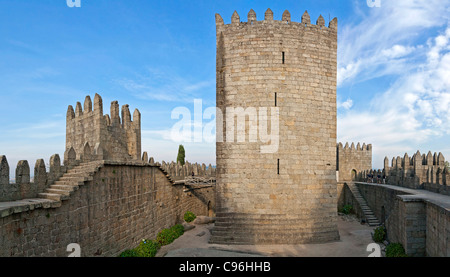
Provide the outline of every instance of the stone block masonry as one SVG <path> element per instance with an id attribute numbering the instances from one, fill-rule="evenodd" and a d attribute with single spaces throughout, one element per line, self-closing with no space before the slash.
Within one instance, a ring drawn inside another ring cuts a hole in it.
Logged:
<path id="1" fill-rule="evenodd" d="M 348 143 L 346 143 L 345 148 L 342 143 L 338 143 L 337 148 L 337 160 L 338 182 L 359 180 L 364 177 L 363 175 L 365 171 L 370 171 L 372 168 L 372 144 L 366 145 L 365 143 L 361 146 L 359 142 L 356 146 L 353 142 L 350 147 Z"/>
<path id="2" fill-rule="evenodd" d="M 21 256 L 32 257 L 37 256 L 50 257 L 54 256 L 65 257 L 69 254 L 66 250 L 67 244 L 78 243 L 81 247 L 81 256 L 116 256 L 126 249 L 136 247 L 142 239 L 153 239 L 160 230 L 182 222 L 184 213 L 189 210 L 198 215 L 208 215 L 209 209 L 215 205 L 208 200 L 213 199 L 214 191 L 212 187 L 185 193 L 183 185 L 174 185 L 159 166 L 143 162 L 123 162 L 103 161 L 86 163 L 69 170 L 67 174 L 85 176 L 84 181 L 73 184 L 69 181 L 73 177 L 67 178 L 64 184 L 58 184 L 59 189 L 71 187 L 72 191 L 67 191 L 68 196 L 60 200 L 46 199 L 32 199 L 0 204 L 0 256 Z M 17 204 L 9 208 L 2 208 L 6 204 Z"/>
<path id="3" fill-rule="evenodd" d="M 64 158 L 65 164 L 69 163 L 75 159 L 87 162 L 94 160 L 140 160 L 141 156 L 141 115 L 138 109 L 135 109 L 132 122 L 128 104 L 122 106 L 121 117 L 119 115 L 119 105 L 117 101 L 112 101 L 110 110 L 112 115 L 103 115 L 103 104 L 101 96 L 96 94 L 94 98 L 94 105 L 93 110 L 90 96 L 86 96 L 83 110 L 80 102 L 77 102 L 75 110 L 69 105 L 66 118 L 66 148 Z M 74 157 L 74 153 L 77 153 L 78 157 Z"/>
<path id="4" fill-rule="evenodd" d="M 116 256 L 124 250 L 136 247 L 142 239 L 153 239 L 160 230 L 182 222 L 184 213 L 189 210 L 198 215 L 215 215 L 214 185 L 210 185 L 188 189 L 188 185 L 181 181 L 192 172 L 197 176 L 203 176 L 213 179 L 216 170 L 211 166 L 187 163 L 183 166 L 179 164 L 154 162 L 145 151 L 141 158 L 140 112 L 136 109 L 133 114 L 133 122 L 127 105 L 122 106 L 122 117 L 119 117 L 119 108 L 117 100 L 111 103 L 111 117 L 102 113 L 102 98 L 96 93 L 93 110 L 90 96 L 85 97 L 84 111 L 78 101 L 75 111 L 69 106 L 67 114 L 66 141 L 66 149 L 62 166 L 59 155 L 55 154 L 50 159 L 50 165 L 48 173 L 42 158 L 37 161 L 34 170 L 34 181 L 31 183 L 29 163 L 23 159 L 16 167 L 16 183 L 9 183 L 9 165 L 5 156 L 0 156 L 0 256 L 51 257 L 57 256 L 61 257 L 68 256 L 67 247 L 71 242 L 81 245 L 81 256 Z"/>
<path id="5" fill-rule="evenodd" d="M 391 166 L 389 163 L 389 159 L 386 157 L 384 161 L 384 171 L 387 177 L 387 183 L 404 187 L 416 189 L 425 189 L 437 193 L 446 195 L 450 195 L 450 176 L 448 169 L 445 165 L 445 159 L 442 153 L 436 153 L 432 154 L 430 150 L 426 155 L 417 151 L 411 158 L 405 153 L 404 158 L 400 157 L 392 158 Z"/>
<path id="6" fill-rule="evenodd" d="M 67 168 L 61 164 L 60 158 L 58 154 L 56 154 L 50 157 L 50 165 L 48 173 L 43 159 L 38 159 L 35 164 L 34 173 L 34 181 L 31 183 L 30 173 L 30 169 L 28 161 L 22 160 L 18 162 L 15 172 L 15 183 L 10 183 L 9 173 L 10 169 L 6 156 L 0 156 L 0 202 L 8 201 L 12 201 L 30 198 L 36 198 L 38 194 L 43 192 L 66 172 Z"/>
<path id="7" fill-rule="evenodd" d="M 419 190 L 395 186 L 364 183 L 356 182 L 359 190 L 376 216 L 385 224 L 387 231 L 387 240 L 392 243 L 401 243 L 409 256 L 419 257 L 423 256 L 438 257 L 450 257 L 450 246 L 449 242 L 450 234 L 450 196 L 440 194 L 423 190 Z"/>
<path id="8" fill-rule="evenodd" d="M 262 141 L 252 142 L 236 142 L 233 138 L 234 134 L 227 133 L 228 126 L 233 126 L 234 119 L 224 114 L 223 121 L 217 118 L 217 126 L 223 126 L 222 134 L 226 134 L 225 140 L 216 144 L 216 160 L 217 216 L 216 223 L 210 242 L 219 243 L 262 244 L 269 243 L 284 244 L 331 241 L 339 239 L 337 227 L 336 148 L 336 77 L 337 55 L 337 18 L 333 19 L 326 28 L 322 15 L 313 26 L 308 14 L 304 12 L 301 22 L 293 22 L 288 11 L 283 12 L 281 21 L 273 19 L 273 12 L 268 8 L 264 20 L 258 20 L 254 10 L 249 11 L 247 22 L 242 22 L 236 11 L 232 16 L 230 24 L 225 24 L 221 16 L 216 13 L 216 34 L 217 48 L 216 73 L 217 83 L 216 92 L 217 106 L 223 112 L 228 112 L 227 108 L 270 108 L 277 108 L 279 119 L 279 148 L 275 153 L 263 153 L 259 150 L 271 143 Z M 251 138 L 250 120 L 246 118 L 245 137 Z M 273 124 L 269 122 L 266 129 L 273 131 Z"/>

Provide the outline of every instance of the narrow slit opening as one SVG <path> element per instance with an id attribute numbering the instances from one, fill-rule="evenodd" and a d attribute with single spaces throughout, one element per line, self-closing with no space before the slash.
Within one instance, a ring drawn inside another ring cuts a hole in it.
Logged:
<path id="1" fill-rule="evenodd" d="M 280 172 L 280 159 L 278 159 L 277 162 L 277 173 L 279 176 Z"/>

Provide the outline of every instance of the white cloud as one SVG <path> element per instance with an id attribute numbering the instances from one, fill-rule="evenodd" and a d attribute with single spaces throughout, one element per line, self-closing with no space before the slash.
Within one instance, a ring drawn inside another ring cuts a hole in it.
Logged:
<path id="1" fill-rule="evenodd" d="M 407 47 L 400 45 L 395 45 L 391 48 L 387 49 L 381 51 L 381 54 L 385 57 L 389 59 L 391 59 L 403 57 L 409 54 L 415 50 L 415 47 Z"/>
<path id="2" fill-rule="evenodd" d="M 337 105 L 338 110 L 340 108 L 346 109 L 344 110 L 349 110 L 353 105 L 353 101 L 350 99 L 348 99 L 344 102 L 339 102 L 338 100 Z"/>
<path id="3" fill-rule="evenodd" d="M 389 89 L 371 100 L 370 108 L 358 113 L 350 112 L 341 116 L 338 120 L 339 140 L 344 141 L 351 141 L 358 140 L 374 144 L 374 163 L 378 166 L 386 154 L 387 155 L 404 151 L 415 152 L 422 145 L 431 145 L 437 139 L 450 134 L 450 25 L 438 37 L 428 39 L 428 44 L 424 49 L 427 59 L 416 65 L 416 70 L 403 73 Z M 395 56 L 409 52 L 401 47 L 395 47 L 384 53 Z M 429 151 L 426 149 L 419 149 L 423 151 Z"/>
<path id="4" fill-rule="evenodd" d="M 338 61 L 338 87 L 347 83 L 358 82 L 390 74 L 402 74 L 406 71 L 415 68 L 413 61 L 423 54 L 423 47 L 419 45 L 414 45 L 424 31 L 430 28 L 444 26 L 450 18 L 450 0 L 434 0 L 430 1 L 422 0 L 398 0 L 396 1 L 383 1 L 380 8 L 368 8 L 359 10 L 367 13 L 362 15 L 362 21 L 357 24 L 349 24 L 342 27 L 339 34 Z M 404 58 L 414 53 L 414 60 L 409 56 L 408 60 Z"/>
<path id="5" fill-rule="evenodd" d="M 202 81 L 193 80 L 187 77 L 182 77 L 175 73 L 170 69 L 156 69 L 150 68 L 142 74 L 136 74 L 135 79 L 124 78 L 115 82 L 139 98 L 153 100 L 171 102 L 191 102 L 196 98 L 200 98 L 205 89 L 209 89 L 215 92 L 215 80 L 200 80 Z"/>

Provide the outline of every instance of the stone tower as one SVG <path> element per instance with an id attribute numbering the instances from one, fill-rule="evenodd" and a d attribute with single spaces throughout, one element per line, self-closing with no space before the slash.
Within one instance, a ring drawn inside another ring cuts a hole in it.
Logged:
<path id="1" fill-rule="evenodd" d="M 212 243 L 257 244 L 289 244 L 333 241 L 339 239 L 337 227 L 336 136 L 337 18 L 333 19 L 326 28 L 324 18 L 320 16 L 315 25 L 311 24 L 309 15 L 306 11 L 301 18 L 301 23 L 292 21 L 289 11 L 284 11 L 281 21 L 274 19 L 272 10 L 267 9 L 264 20 L 258 21 L 255 11 L 249 11 L 247 22 L 242 22 L 236 11 L 232 16 L 231 24 L 225 24 L 221 16 L 216 14 L 216 33 L 217 45 L 216 68 L 217 80 L 216 95 L 218 111 L 222 111 L 223 116 L 216 116 L 217 130 L 216 160 L 217 164 L 216 179 L 216 222 L 211 239 Z M 235 139 L 235 130 L 245 129 L 245 141 Z M 269 145 L 275 146 L 269 151 L 262 151 Z M 266 135 L 271 132 L 270 142 Z M 235 114 L 238 122 L 235 129 Z"/>
<path id="2" fill-rule="evenodd" d="M 66 148 L 64 156 L 65 165 L 75 160 L 83 161 L 104 160 L 124 161 L 127 160 L 141 160 L 141 115 L 138 109 L 135 109 L 132 122 L 128 105 L 123 105 L 120 118 L 119 111 L 119 105 L 117 101 L 112 101 L 110 110 L 111 116 L 103 114 L 103 104 L 101 96 L 96 94 L 94 98 L 94 103 L 93 108 L 90 96 L 86 96 L 83 110 L 80 102 L 77 102 L 75 110 L 69 105 L 66 118 Z"/>

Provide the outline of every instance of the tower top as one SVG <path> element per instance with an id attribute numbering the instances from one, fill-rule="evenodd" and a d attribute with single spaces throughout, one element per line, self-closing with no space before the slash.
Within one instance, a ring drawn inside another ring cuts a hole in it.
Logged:
<path id="1" fill-rule="evenodd" d="M 264 16 L 264 20 L 258 21 L 256 12 L 252 8 L 249 12 L 247 16 L 247 22 L 241 22 L 240 17 L 237 11 L 234 12 L 231 17 L 231 24 L 225 24 L 223 18 L 218 14 L 215 15 L 216 27 L 229 25 L 233 26 L 248 25 L 253 25 L 256 23 L 268 24 L 269 23 L 283 23 L 289 25 L 308 27 L 314 27 L 322 29 L 322 27 L 326 28 L 325 19 L 321 14 L 316 21 L 316 25 L 311 25 L 311 20 L 310 16 L 306 10 L 301 17 L 301 21 L 297 22 L 291 21 L 291 14 L 287 9 L 283 12 L 281 20 L 274 20 L 274 16 L 273 12 L 270 8 L 266 10 Z M 327 28 L 332 30 L 337 31 L 337 17 L 330 21 Z"/>

